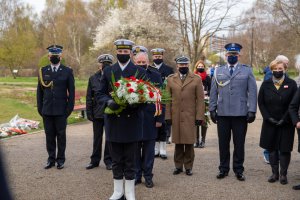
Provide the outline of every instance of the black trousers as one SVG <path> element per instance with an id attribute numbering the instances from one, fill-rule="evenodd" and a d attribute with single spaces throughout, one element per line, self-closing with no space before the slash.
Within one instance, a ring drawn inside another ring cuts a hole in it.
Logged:
<path id="1" fill-rule="evenodd" d="M 247 129 L 247 121 L 246 117 L 228 117 L 218 116 L 217 126 L 219 143 L 219 147 L 220 161 L 219 170 L 225 172 L 229 172 L 230 168 L 230 146 L 231 134 L 232 132 L 234 148 L 233 155 L 233 171 L 236 173 L 243 173 L 244 169 L 243 165 L 244 161 L 245 149 L 244 151 L 245 144 L 245 140 Z"/>
<path id="2" fill-rule="evenodd" d="M 145 141 L 142 141 L 138 143 L 137 153 L 136 156 L 137 156 L 136 163 L 136 178 L 137 180 L 141 180 L 142 175 L 144 175 L 145 180 L 152 180 L 153 176 L 153 174 L 152 172 L 154 163 L 155 153 L 154 148 L 155 150 L 155 140 L 149 140 Z"/>
<path id="3" fill-rule="evenodd" d="M 109 142 L 109 149 L 112 160 L 112 164 L 113 178 L 119 180 L 123 179 L 124 176 L 126 180 L 134 180 L 135 178 L 136 166 L 136 154 L 137 150 L 138 142 L 127 143 L 123 143 Z"/>
<path id="4" fill-rule="evenodd" d="M 170 126 L 169 126 L 164 122 L 163 122 L 161 127 L 158 128 L 157 138 L 156 141 L 159 142 L 166 142 L 167 136 L 168 134 L 169 136 L 167 137 L 170 137 Z"/>
<path id="5" fill-rule="evenodd" d="M 279 164 L 280 166 L 280 175 L 282 175 L 286 176 L 290 161 L 291 157 L 291 153 L 289 152 L 280 152 L 277 150 L 275 151 L 270 151 L 270 155 L 269 160 L 270 158 L 270 164 L 272 169 L 272 173 L 275 174 L 279 174 Z"/>
<path id="6" fill-rule="evenodd" d="M 65 158 L 66 140 L 66 130 L 67 120 L 66 116 L 43 116 L 44 127 L 46 136 L 46 146 L 48 154 L 48 162 L 56 162 L 62 164 L 65 162 Z M 57 146 L 57 157 L 56 154 L 56 144 Z"/>
<path id="7" fill-rule="evenodd" d="M 91 157 L 91 163 L 98 165 L 100 163 L 102 152 L 102 145 L 103 133 L 104 123 L 104 119 L 94 119 L 93 122 L 93 132 L 94 136 L 93 143 L 93 151 Z M 111 158 L 109 151 L 108 143 L 109 142 L 105 141 L 104 154 L 104 161 L 105 165 L 109 165 L 112 163 Z"/>

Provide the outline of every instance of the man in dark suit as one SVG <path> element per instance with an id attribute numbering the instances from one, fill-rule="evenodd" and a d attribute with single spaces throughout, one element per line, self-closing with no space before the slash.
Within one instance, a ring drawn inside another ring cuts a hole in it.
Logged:
<path id="1" fill-rule="evenodd" d="M 171 126 L 166 124 L 164 121 L 162 125 L 163 126 L 158 129 L 158 135 L 156 140 L 155 149 L 155 156 L 159 156 L 163 159 L 167 159 L 166 144 L 168 140 L 169 143 L 169 138 L 171 134 Z M 165 87 L 166 81 L 166 77 L 170 76 L 169 75 L 174 73 L 173 69 L 167 65 L 163 62 L 163 55 L 165 51 L 164 49 L 160 48 L 156 48 L 151 50 L 152 53 L 153 65 L 161 74 L 162 79 L 164 86 L 162 87 Z"/>
<path id="2" fill-rule="evenodd" d="M 93 146 L 93 151 L 91 157 L 91 161 L 85 169 L 92 169 L 98 167 L 101 159 L 102 147 L 102 139 L 103 135 L 104 121 L 103 110 L 105 106 L 104 104 L 97 104 L 95 97 L 95 91 L 99 90 L 100 84 L 100 80 L 104 69 L 112 64 L 113 56 L 109 54 L 103 54 L 98 57 L 99 66 L 99 70 L 93 75 L 89 79 L 86 98 L 86 106 L 87 116 L 89 120 L 93 122 L 93 131 L 94 135 Z M 111 156 L 110 156 L 107 142 L 106 140 L 104 151 L 104 161 L 107 170 L 112 170 L 112 165 Z"/>
<path id="3" fill-rule="evenodd" d="M 66 128 L 68 116 L 72 113 L 74 106 L 75 93 L 74 78 L 72 69 L 61 64 L 62 52 L 63 47 L 58 45 L 52 45 L 47 48 L 49 52 L 48 56 L 51 64 L 41 68 L 39 72 L 39 79 L 37 89 L 37 105 L 39 114 L 43 117 L 43 120 L 46 137 L 46 145 L 49 157 L 45 169 L 48 169 L 54 166 L 57 161 L 57 169 L 63 169 L 65 160 L 66 138 Z M 56 156 L 56 144 L 58 150 Z"/>
<path id="4" fill-rule="evenodd" d="M 145 186 L 148 188 L 152 188 L 154 185 L 152 180 L 153 176 L 152 172 L 154 163 L 154 154 L 155 140 L 157 137 L 157 128 L 162 126 L 162 122 L 165 120 L 162 114 L 156 115 L 156 108 L 155 104 L 147 104 L 144 108 L 144 117 L 143 132 L 143 136 L 142 140 L 138 143 L 137 156 L 137 165 L 136 178 L 135 183 L 140 185 L 142 176 L 143 174 L 145 181 Z M 135 46 L 133 49 L 134 58 L 134 62 L 136 65 L 146 69 L 146 74 L 149 81 L 154 84 L 159 88 L 162 86 L 162 81 L 161 76 L 157 69 L 150 66 L 149 65 L 148 51 L 145 47 L 141 46 Z"/>
<path id="5" fill-rule="evenodd" d="M 238 62 L 240 55 L 241 45 L 236 43 L 230 43 L 226 45 L 225 44 L 227 64 L 223 66 L 216 68 L 214 72 L 214 76 L 211 84 L 209 108 L 211 118 L 213 122 L 217 124 L 219 144 L 220 161 L 218 179 L 221 179 L 227 176 L 230 169 L 230 147 L 231 133 L 232 133 L 234 146 L 233 157 L 233 170 L 238 180 L 243 182 L 245 179 L 243 162 L 244 164 L 244 148 L 247 129 L 247 123 L 251 123 L 255 120 L 255 116 L 257 107 L 257 88 L 255 79 L 251 68 Z"/>
<path id="6" fill-rule="evenodd" d="M 127 200 L 135 200 L 135 192 L 134 188 L 135 184 L 136 156 L 136 151 L 138 143 L 142 138 L 143 128 L 143 105 L 138 104 L 136 105 L 128 105 L 120 114 L 105 114 L 104 117 L 106 138 L 109 143 L 109 149 L 112 160 L 112 167 L 114 182 L 114 190 L 113 195 L 108 199 L 113 200 L 124 198 L 123 178 L 125 177 L 125 196 Z M 114 42 L 117 48 L 117 58 L 118 62 L 104 69 L 103 74 L 101 78 L 99 91 L 96 94 L 97 103 L 104 103 L 112 110 L 116 110 L 120 107 L 113 99 L 110 94 L 112 91 L 112 73 L 117 81 L 122 77 L 126 78 L 134 76 L 139 79 L 145 77 L 146 70 L 136 66 L 130 60 L 132 46 L 134 43 L 129 40 L 121 39 Z"/>

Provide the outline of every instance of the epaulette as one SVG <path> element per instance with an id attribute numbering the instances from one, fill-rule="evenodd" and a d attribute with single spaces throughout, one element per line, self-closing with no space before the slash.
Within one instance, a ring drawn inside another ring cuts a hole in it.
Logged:
<path id="1" fill-rule="evenodd" d="M 243 64 L 241 65 L 244 67 L 251 67 L 249 65 Z"/>

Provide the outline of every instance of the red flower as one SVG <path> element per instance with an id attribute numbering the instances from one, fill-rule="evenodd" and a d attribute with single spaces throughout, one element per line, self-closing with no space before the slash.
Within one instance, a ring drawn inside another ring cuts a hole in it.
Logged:
<path id="1" fill-rule="evenodd" d="M 129 77 L 131 80 L 136 81 L 136 78 L 133 76 Z"/>
<path id="2" fill-rule="evenodd" d="M 128 83 L 127 82 L 126 87 L 130 87 L 131 85 L 132 84 Z"/>
<path id="3" fill-rule="evenodd" d="M 140 89 L 138 92 L 139 94 L 143 95 L 144 93 L 144 91 Z"/>
<path id="4" fill-rule="evenodd" d="M 120 85 L 120 83 L 119 82 L 115 82 L 114 85 L 115 87 L 119 87 Z"/>
<path id="5" fill-rule="evenodd" d="M 134 91 L 134 89 L 130 88 L 128 90 L 129 93 L 133 93 Z"/>
<path id="6" fill-rule="evenodd" d="M 153 98 L 154 96 L 154 94 L 151 90 L 149 93 L 150 98 Z"/>

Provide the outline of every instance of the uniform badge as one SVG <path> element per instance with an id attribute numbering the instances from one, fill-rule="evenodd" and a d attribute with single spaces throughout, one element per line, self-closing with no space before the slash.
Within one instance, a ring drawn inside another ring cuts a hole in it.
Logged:
<path id="1" fill-rule="evenodd" d="M 288 85 L 284 85 L 284 88 L 287 89 L 288 87 Z"/>

